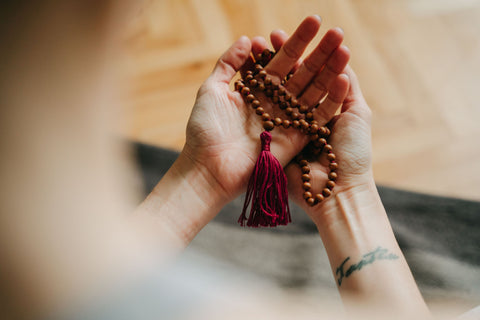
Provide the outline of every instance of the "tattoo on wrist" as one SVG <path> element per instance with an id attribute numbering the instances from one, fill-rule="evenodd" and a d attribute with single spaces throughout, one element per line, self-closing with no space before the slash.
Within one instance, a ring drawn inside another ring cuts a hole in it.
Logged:
<path id="1" fill-rule="evenodd" d="M 351 259 L 348 256 L 339 266 L 336 270 L 336 275 L 338 276 L 337 281 L 339 287 L 340 287 L 344 279 L 348 277 L 355 271 L 360 271 L 364 267 L 378 260 L 395 260 L 399 258 L 396 254 L 390 252 L 386 249 L 379 246 L 374 250 L 363 255 L 361 260 L 357 264 L 352 264 L 346 269 L 346 263 Z"/>

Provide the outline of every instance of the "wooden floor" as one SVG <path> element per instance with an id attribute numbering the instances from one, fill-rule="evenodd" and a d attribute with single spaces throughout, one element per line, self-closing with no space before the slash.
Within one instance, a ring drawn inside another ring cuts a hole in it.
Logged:
<path id="1" fill-rule="evenodd" d="M 143 8 L 131 23 L 127 37 L 128 65 L 131 93 L 127 103 L 128 122 L 122 133 L 127 137 L 138 141 L 180 150 L 184 142 L 184 131 L 197 89 L 210 72 L 218 56 L 240 35 L 267 37 L 271 30 L 281 28 L 291 33 L 304 16 L 316 13 L 323 17 L 322 35 L 329 27 L 340 26 L 345 30 L 347 44 L 352 52 L 352 66 L 358 73 L 365 95 L 373 111 L 374 172 L 378 183 L 423 192 L 480 200 L 480 0 L 316 0 L 312 1 L 266 0 L 251 1 L 233 0 L 158 0 L 144 2 Z"/>

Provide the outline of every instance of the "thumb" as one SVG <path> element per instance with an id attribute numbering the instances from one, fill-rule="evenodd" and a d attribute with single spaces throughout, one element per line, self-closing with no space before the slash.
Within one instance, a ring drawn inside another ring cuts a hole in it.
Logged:
<path id="1" fill-rule="evenodd" d="M 221 82 L 229 84 L 232 79 L 240 68 L 247 60 L 249 56 L 251 49 L 251 42 L 249 38 L 245 36 L 242 36 L 219 58 L 210 77 L 213 81 L 217 82 Z"/>
<path id="2" fill-rule="evenodd" d="M 366 120 L 370 120 L 371 114 L 371 110 L 366 102 L 362 92 L 360 86 L 358 79 L 355 73 L 351 67 L 347 65 L 344 72 L 346 73 L 350 80 L 350 85 L 349 90 L 345 99 L 343 103 L 341 112 L 348 112 L 356 114 L 362 118 Z"/>

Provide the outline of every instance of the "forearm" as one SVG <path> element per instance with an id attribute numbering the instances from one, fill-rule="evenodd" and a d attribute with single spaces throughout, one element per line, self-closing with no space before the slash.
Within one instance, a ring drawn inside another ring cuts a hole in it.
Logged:
<path id="1" fill-rule="evenodd" d="M 422 318 L 428 315 L 428 310 L 418 289 L 405 259 L 397 243 L 373 180 L 369 179 L 366 184 L 340 192 L 326 203 L 321 215 L 317 215 L 315 221 L 325 246 L 336 282 L 347 309 L 351 309 L 358 313 L 367 305 L 376 307 L 368 309 L 400 316 L 415 315 Z"/>
<path id="2" fill-rule="evenodd" d="M 182 153 L 165 175 L 136 211 L 136 216 L 151 234 L 167 250 L 181 249 L 187 246 L 204 226 L 215 217 L 220 210 L 228 201 L 227 197 L 213 176 L 204 168 L 199 166 Z"/>

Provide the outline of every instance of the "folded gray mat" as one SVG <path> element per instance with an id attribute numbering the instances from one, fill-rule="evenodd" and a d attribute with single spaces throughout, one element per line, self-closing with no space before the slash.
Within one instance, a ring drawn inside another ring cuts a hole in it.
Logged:
<path id="1" fill-rule="evenodd" d="M 480 304 L 480 202 L 433 196 L 378 186 L 379 192 L 400 246 L 406 257 L 421 291 L 428 303 L 433 303 L 445 299 L 472 307 Z M 336 294 L 335 285 L 325 251 L 314 225 L 300 208 L 291 203 L 293 223 L 285 227 L 257 229 L 241 228 L 237 223 L 244 199 L 240 197 L 224 207 L 218 215 L 197 237 L 189 246 L 211 257 L 259 275 L 280 287 L 306 293 L 314 291 L 317 296 Z M 139 166 L 145 183 L 145 193 L 149 192 L 158 182 L 178 156 L 177 152 L 140 144 L 134 144 Z"/>

